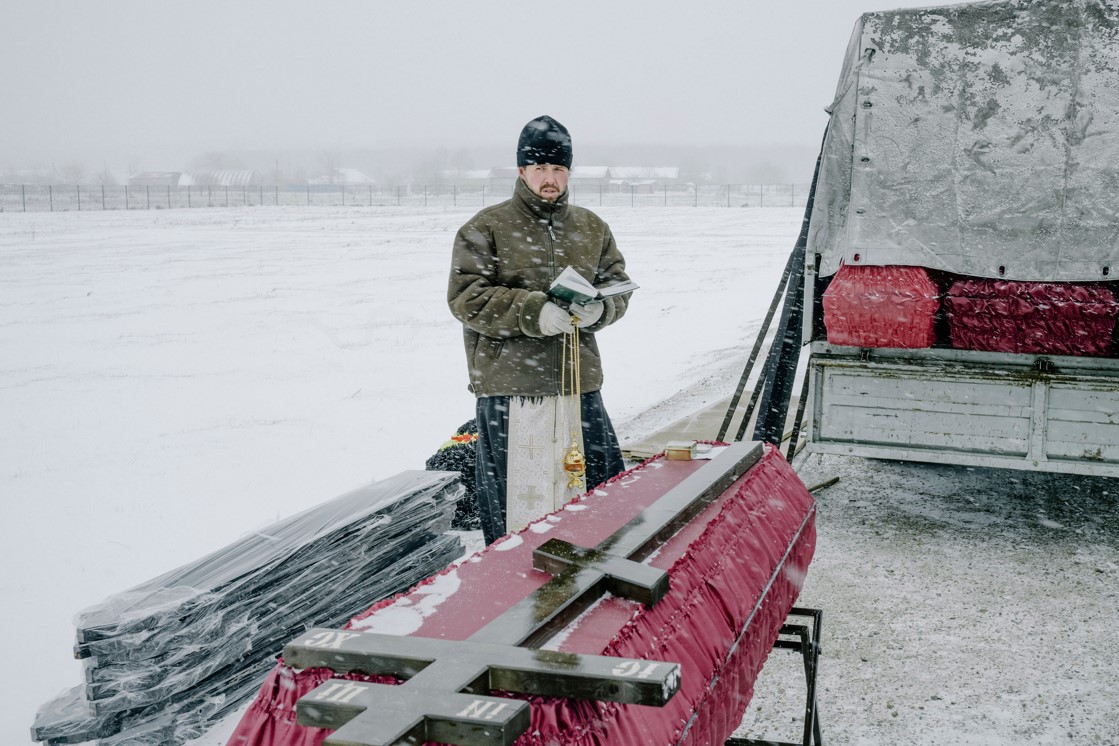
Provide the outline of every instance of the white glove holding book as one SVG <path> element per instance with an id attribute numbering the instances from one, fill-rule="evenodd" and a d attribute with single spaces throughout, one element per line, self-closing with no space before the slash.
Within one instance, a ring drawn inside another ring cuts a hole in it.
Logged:
<path id="1" fill-rule="evenodd" d="M 543 335 L 550 336 L 565 333 L 572 333 L 575 328 L 570 314 L 559 306 L 551 302 L 546 302 L 541 309 L 539 320 L 540 329 Z"/>
<path id="2" fill-rule="evenodd" d="M 603 314 L 604 310 L 604 303 L 601 301 L 592 301 L 585 304 L 571 303 L 569 310 L 571 315 L 577 318 L 576 325 L 580 328 L 585 328 L 599 321 Z"/>

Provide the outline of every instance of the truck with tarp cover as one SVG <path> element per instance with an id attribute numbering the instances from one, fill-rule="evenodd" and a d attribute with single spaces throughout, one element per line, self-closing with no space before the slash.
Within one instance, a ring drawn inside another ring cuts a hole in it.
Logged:
<path id="1" fill-rule="evenodd" d="M 844 60 L 803 230 L 803 341 L 810 349 L 806 383 L 807 444 L 811 451 L 968 465 L 1119 476 L 1119 150 L 1119 3 L 1114 0 L 1000 0 L 865 14 L 857 22 Z"/>

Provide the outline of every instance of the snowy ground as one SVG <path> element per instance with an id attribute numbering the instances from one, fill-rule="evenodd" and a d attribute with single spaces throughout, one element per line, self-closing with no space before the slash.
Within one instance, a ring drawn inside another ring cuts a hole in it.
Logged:
<path id="1" fill-rule="evenodd" d="M 247 208 L 143 212 L 0 214 L 0 496 L 5 510 L 0 532 L 2 637 L 13 641 L 7 663 L 26 678 L 0 702 L 0 744 L 26 743 L 34 712 L 41 703 L 80 681 L 80 667 L 71 657 L 74 613 L 104 598 L 205 554 L 242 535 L 360 485 L 422 464 L 473 413 L 458 322 L 449 315 L 444 300 L 452 237 L 473 211 L 373 208 Z M 744 344 L 758 325 L 800 224 L 798 209 L 604 208 L 640 288 L 625 321 L 600 335 L 606 366 L 605 402 L 619 424 L 712 374 L 742 364 Z"/>
<path id="2" fill-rule="evenodd" d="M 993 746 L 1119 744 L 1119 683 L 1119 636 L 1114 619 L 1119 608 L 1119 480 L 810 455 L 793 463 L 809 487 L 837 475 L 841 481 L 818 494 L 818 547 L 799 603 L 824 610 L 819 702 L 825 743 Z M 745 722 L 764 735 L 798 741 L 804 694 L 803 675 L 792 653 L 780 651 L 772 654 Z"/>
<path id="3" fill-rule="evenodd" d="M 469 210 L 251 208 L 131 213 L 7 214 L 0 216 L 0 472 L 3 632 L 22 684 L 0 702 L 0 744 L 25 743 L 36 706 L 79 681 L 80 668 L 70 657 L 75 611 L 366 481 L 416 467 L 472 413 L 458 328 L 443 301 L 450 241 Z M 1119 482 L 1103 480 L 812 457 L 798 465 L 808 485 L 838 475 L 840 483 L 820 493 L 819 544 L 801 603 L 825 609 L 820 708 L 826 743 L 1119 744 L 1114 718 L 1119 641 L 1112 618 L 1119 603 Z M 800 209 L 603 208 L 641 288 L 624 322 L 599 336 L 606 360 L 605 399 L 624 439 L 635 438 L 730 392 L 799 227 Z M 748 722 L 772 736 L 794 741 L 802 681 L 791 653 L 777 652 L 763 675 Z M 197 745 L 223 743 L 218 730 Z"/>

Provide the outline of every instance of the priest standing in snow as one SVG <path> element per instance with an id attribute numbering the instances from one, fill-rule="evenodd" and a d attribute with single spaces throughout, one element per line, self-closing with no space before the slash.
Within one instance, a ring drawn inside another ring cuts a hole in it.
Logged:
<path id="1" fill-rule="evenodd" d="M 567 185 L 573 155 L 570 135 L 564 126 L 547 115 L 526 123 L 518 139 L 517 162 L 519 175 L 512 199 L 479 211 L 456 235 L 447 298 L 453 315 L 462 322 L 471 390 L 477 398 L 477 499 L 486 544 L 558 508 L 573 497 L 624 471 L 620 447 L 600 395 L 603 373 L 595 333 L 622 318 L 627 308 L 628 294 L 565 309 L 545 293 L 556 276 L 568 265 L 597 287 L 627 280 L 624 260 L 606 223 L 591 211 L 569 204 Z M 585 456 L 585 482 L 573 484 L 563 464 L 575 440 Z M 578 389 L 573 374 L 571 340 L 578 337 Z"/>

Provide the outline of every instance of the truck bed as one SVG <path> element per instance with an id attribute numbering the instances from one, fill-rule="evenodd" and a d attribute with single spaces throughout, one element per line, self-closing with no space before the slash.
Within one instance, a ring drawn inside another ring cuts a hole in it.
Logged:
<path id="1" fill-rule="evenodd" d="M 864 349 L 838 346 L 813 341 L 807 374 L 811 377 L 809 440 L 812 451 L 882 458 L 1119 477 L 1119 359 L 980 352 L 935 348 L 919 350 Z"/>

